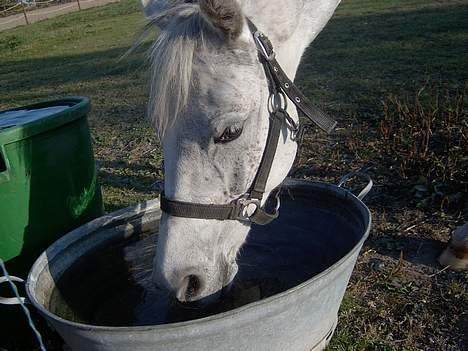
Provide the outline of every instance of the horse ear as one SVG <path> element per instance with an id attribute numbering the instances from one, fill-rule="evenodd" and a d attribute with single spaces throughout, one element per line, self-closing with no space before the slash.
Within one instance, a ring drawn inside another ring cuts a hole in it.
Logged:
<path id="1" fill-rule="evenodd" d="M 158 13 L 168 10 L 175 1 L 173 0 L 140 0 L 143 11 L 145 17 L 149 18 Z M 183 1 L 179 0 L 177 1 L 181 2 Z"/>
<path id="2" fill-rule="evenodd" d="M 243 14 L 240 6 L 236 0 L 199 0 L 199 5 L 202 13 L 209 23 L 224 34 L 228 40 L 235 40 L 241 35 L 243 27 Z"/>

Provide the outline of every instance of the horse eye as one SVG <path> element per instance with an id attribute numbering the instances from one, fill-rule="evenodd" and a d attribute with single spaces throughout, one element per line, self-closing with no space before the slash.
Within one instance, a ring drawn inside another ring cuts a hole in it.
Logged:
<path id="1" fill-rule="evenodd" d="M 215 138 L 214 141 L 216 143 L 227 143 L 235 140 L 241 136 L 243 130 L 243 126 L 241 125 L 234 125 L 229 127 L 224 130 L 221 136 Z"/>

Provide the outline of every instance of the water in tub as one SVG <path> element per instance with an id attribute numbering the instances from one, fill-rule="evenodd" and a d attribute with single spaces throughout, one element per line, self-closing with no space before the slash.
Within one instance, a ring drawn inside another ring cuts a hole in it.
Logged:
<path id="1" fill-rule="evenodd" d="M 150 278 L 157 239 L 155 233 L 141 233 L 125 241 L 104 247 L 84 257 L 73 265 L 57 282 L 57 287 L 53 292 L 48 306 L 51 311 L 67 319 L 94 325 L 115 326 L 134 326 L 151 325 L 190 320 L 229 310 L 272 295 L 293 287 L 310 278 L 331 266 L 347 253 L 360 239 L 360 229 L 336 213 L 340 203 L 333 205 L 333 211 L 306 206 L 302 201 L 296 200 L 293 205 L 287 205 L 279 219 L 267 226 L 254 226 L 238 260 L 239 272 L 231 288 L 223 293 L 220 300 L 210 305 L 193 303 L 189 304 L 182 304 L 170 298 L 164 293 L 155 289 Z"/>

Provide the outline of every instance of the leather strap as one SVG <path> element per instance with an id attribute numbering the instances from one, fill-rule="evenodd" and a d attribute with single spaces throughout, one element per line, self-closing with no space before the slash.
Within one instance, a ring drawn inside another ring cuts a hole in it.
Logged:
<path id="1" fill-rule="evenodd" d="M 209 219 L 224 220 L 237 219 L 236 206 L 232 203 L 222 205 L 216 204 L 197 204 L 172 200 L 168 200 L 162 192 L 160 197 L 161 210 L 164 212 L 173 216 L 187 218 Z"/>
<path id="2" fill-rule="evenodd" d="M 253 214 L 251 215 L 244 213 L 247 204 L 254 204 L 246 199 L 244 204 L 242 201 L 236 200 L 229 204 L 222 205 L 216 204 L 197 204 L 184 202 L 180 201 L 168 200 L 162 192 L 160 197 L 161 209 L 164 212 L 173 216 L 178 217 L 198 219 L 219 220 L 236 220 L 245 221 L 261 225 L 265 225 L 271 222 L 278 217 L 278 211 L 276 210 L 271 213 L 267 212 L 265 209 L 258 206 Z"/>
<path id="3" fill-rule="evenodd" d="M 285 119 L 285 112 L 280 110 L 270 114 L 270 125 L 267 140 L 262 159 L 248 197 L 250 199 L 257 199 L 261 201 L 265 192 L 266 186 L 268 179 L 276 153 L 278 143 L 282 125 Z"/>
<path id="4" fill-rule="evenodd" d="M 329 133 L 335 129 L 337 122 L 320 109 L 311 103 L 310 101 L 288 77 L 276 59 L 276 56 L 271 41 L 261 32 L 258 29 L 252 21 L 247 20 L 250 28 L 253 33 L 256 43 L 263 58 L 264 64 L 268 66 L 272 77 L 280 88 L 289 98 L 303 115 L 320 128 L 326 132 Z"/>
<path id="5" fill-rule="evenodd" d="M 205 204 L 191 203 L 180 201 L 168 200 L 163 192 L 160 196 L 161 210 L 166 213 L 176 217 L 221 220 L 235 220 L 248 221 L 262 225 L 267 224 L 279 216 L 277 209 L 270 214 L 266 209 L 261 207 L 261 203 L 265 190 L 268 178 L 276 152 L 277 147 L 282 125 L 284 121 L 284 111 L 276 111 L 271 117 L 267 141 L 261 162 L 250 192 L 244 196 L 228 204 Z"/>

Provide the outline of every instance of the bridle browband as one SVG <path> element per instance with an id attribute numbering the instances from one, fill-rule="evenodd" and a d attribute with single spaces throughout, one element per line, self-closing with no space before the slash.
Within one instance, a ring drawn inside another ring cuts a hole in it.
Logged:
<path id="1" fill-rule="evenodd" d="M 286 126 L 291 131 L 292 137 L 296 142 L 301 137 L 303 130 L 301 125 L 293 120 L 287 111 L 287 97 L 292 101 L 302 115 L 306 117 L 326 132 L 331 132 L 336 127 L 336 121 L 331 118 L 311 103 L 288 77 L 277 61 L 273 47 L 269 39 L 257 29 L 253 22 L 247 19 L 248 24 L 259 53 L 259 59 L 264 68 L 268 83 L 270 94 L 268 102 L 270 117 L 269 129 L 266 144 L 260 165 L 250 190 L 239 198 L 227 204 L 201 204 L 170 200 L 166 198 L 164 191 L 160 196 L 161 211 L 176 217 L 221 220 L 238 220 L 263 225 L 267 224 L 278 217 L 280 204 L 279 195 L 280 186 L 274 191 L 276 203 L 270 211 L 261 205 L 269 175 L 276 152 L 282 125 Z"/>

